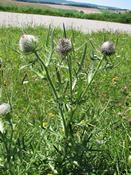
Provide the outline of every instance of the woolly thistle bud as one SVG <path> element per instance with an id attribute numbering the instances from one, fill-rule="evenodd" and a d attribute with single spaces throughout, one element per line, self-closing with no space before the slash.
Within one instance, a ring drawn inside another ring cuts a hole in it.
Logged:
<path id="1" fill-rule="evenodd" d="M 72 45 L 71 40 L 70 40 L 66 38 L 61 38 L 63 39 L 59 39 L 58 47 L 57 50 L 61 55 L 65 55 L 72 50 Z"/>
<path id="2" fill-rule="evenodd" d="M 34 52 L 36 50 L 38 42 L 38 38 L 32 35 L 28 35 L 24 34 L 25 35 L 22 35 L 19 41 L 19 46 L 20 50 L 26 54 Z"/>
<path id="3" fill-rule="evenodd" d="M 109 56 L 115 53 L 115 46 L 112 41 L 107 41 L 103 43 L 101 47 L 101 51 L 103 54 L 104 55 Z"/>
<path id="4" fill-rule="evenodd" d="M 5 115 L 9 113 L 10 111 L 10 107 L 11 109 L 10 104 L 6 103 L 4 103 L 0 105 L 0 115 Z"/>

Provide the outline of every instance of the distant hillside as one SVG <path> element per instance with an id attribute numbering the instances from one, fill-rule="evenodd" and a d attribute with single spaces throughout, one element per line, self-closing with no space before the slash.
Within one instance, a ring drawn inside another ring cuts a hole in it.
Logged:
<path id="1" fill-rule="evenodd" d="M 104 6 L 94 4 L 88 3 L 75 2 L 70 0 L 71 1 L 63 0 L 16 0 L 19 1 L 27 2 L 36 3 L 44 3 L 59 4 L 66 4 L 72 6 L 86 7 L 91 8 L 105 9 L 108 10 L 122 10 L 122 9 L 114 7 Z M 123 10 L 125 10 L 124 8 Z"/>

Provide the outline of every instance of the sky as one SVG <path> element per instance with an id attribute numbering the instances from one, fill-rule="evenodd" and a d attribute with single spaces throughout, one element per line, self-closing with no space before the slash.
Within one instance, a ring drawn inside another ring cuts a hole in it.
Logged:
<path id="1" fill-rule="evenodd" d="M 71 1 L 80 2 L 85 2 L 95 4 L 109 6 L 122 8 L 129 9 L 131 10 L 131 0 L 73 0 Z"/>

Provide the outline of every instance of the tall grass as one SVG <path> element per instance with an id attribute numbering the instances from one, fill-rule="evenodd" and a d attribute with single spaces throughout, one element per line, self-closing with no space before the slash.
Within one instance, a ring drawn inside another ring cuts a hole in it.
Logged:
<path id="1" fill-rule="evenodd" d="M 101 13 L 91 14 L 87 14 L 83 13 L 73 10 L 56 9 L 50 8 L 41 8 L 35 7 L 37 8 L 26 6 L 6 5 L 2 5 L 1 3 L 0 7 L 0 11 L 18 12 L 23 13 L 30 13 L 34 14 L 49 15 L 57 16 L 68 17 L 72 17 L 86 19 L 90 19 L 106 21 L 117 22 L 123 23 L 127 23 L 131 24 L 131 12 L 118 14 L 105 11 Z"/>
<path id="2" fill-rule="evenodd" d="M 0 47 L 1 67 L 0 71 L 1 91 L 0 102 L 9 102 L 13 110 L 6 116 L 1 116 L 1 119 L 4 124 L 4 133 L 0 133 L 0 153 L 1 157 L 0 162 L 0 171 L 1 175 L 12 175 L 35 174 L 39 175 L 56 174 L 60 175 L 101 174 L 129 174 L 130 168 L 128 164 L 128 158 L 130 154 L 130 138 L 131 134 L 130 125 L 128 122 L 130 111 L 129 105 L 130 97 L 129 85 L 131 44 L 131 37 L 125 34 L 120 34 L 105 32 L 94 33 L 85 35 L 79 32 L 62 30 L 46 29 L 42 28 L 28 28 L 24 29 L 14 28 L 0 28 Z M 23 31 L 28 34 L 32 34 L 39 37 L 39 42 L 38 51 L 33 54 L 25 55 L 19 51 L 18 43 Z M 57 51 L 58 39 L 64 37 L 71 39 L 73 45 L 73 49 L 66 57 L 61 57 Z M 100 50 L 100 45 L 106 40 L 112 40 L 116 45 L 116 54 L 104 60 Z M 55 93 L 52 87 L 52 83 L 55 89 Z"/>

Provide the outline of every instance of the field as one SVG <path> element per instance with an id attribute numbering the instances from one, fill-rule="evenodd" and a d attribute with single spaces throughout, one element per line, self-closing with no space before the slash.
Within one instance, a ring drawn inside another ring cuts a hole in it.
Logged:
<path id="1" fill-rule="evenodd" d="M 96 174 L 99 175 L 129 175 L 131 167 L 131 163 L 128 159 L 131 152 L 130 97 L 130 85 L 129 87 L 131 64 L 130 58 L 131 52 L 130 48 L 131 42 L 131 37 L 125 34 L 104 32 L 94 33 L 85 35 L 79 32 L 62 30 L 45 29 L 40 27 L 37 28 L 27 28 L 23 29 L 17 28 L 0 28 L 0 57 L 1 61 L 0 74 L 0 99 L 1 103 L 10 103 L 11 107 L 11 112 L 5 116 L 1 116 L 1 121 L 4 125 L 4 132 L 0 131 L 0 175 L 52 175 L 56 174 L 61 175 L 84 175 L 88 174 L 92 175 Z M 31 34 L 39 37 L 39 44 L 37 54 L 23 54 L 19 49 L 19 39 L 23 33 Z M 64 37 L 71 39 L 73 46 L 72 51 L 65 56 L 60 55 L 57 48 L 59 38 Z M 106 40 L 112 40 L 116 46 L 116 53 L 109 57 L 103 57 L 100 51 L 100 45 Z"/>
<path id="2" fill-rule="evenodd" d="M 93 8 L 76 7 L 74 6 L 61 5 L 51 4 L 33 3 L 24 2 L 20 2 L 13 0 L 15 1 L 9 0 L 5 0 L 3 3 L 3 0 L 0 0 L 0 4 L 5 5 L 9 5 L 10 2 L 11 5 L 15 4 L 13 5 L 21 6 L 25 6 L 37 8 L 46 9 L 52 9 L 50 8 L 56 9 L 71 10 L 78 11 L 78 12 L 82 11 L 87 14 L 92 13 L 101 13 L 101 11 L 97 9 Z"/>
<path id="3" fill-rule="evenodd" d="M 114 13 L 110 11 L 106 11 L 95 9 L 90 8 L 86 8 L 70 7 L 62 5 L 62 6 L 55 5 L 45 4 L 44 5 L 40 4 L 26 3 L 18 2 L 10 0 L 6 0 L 4 1 L 0 0 L 0 11 L 7 11 L 11 12 L 28 13 L 45 15 L 57 16 L 70 17 L 86 19 L 91 19 L 105 21 L 118 22 L 123 23 L 127 23 L 131 24 L 131 13 L 130 11 L 126 12 L 123 13 L 123 11 L 118 13 L 115 11 Z"/>

